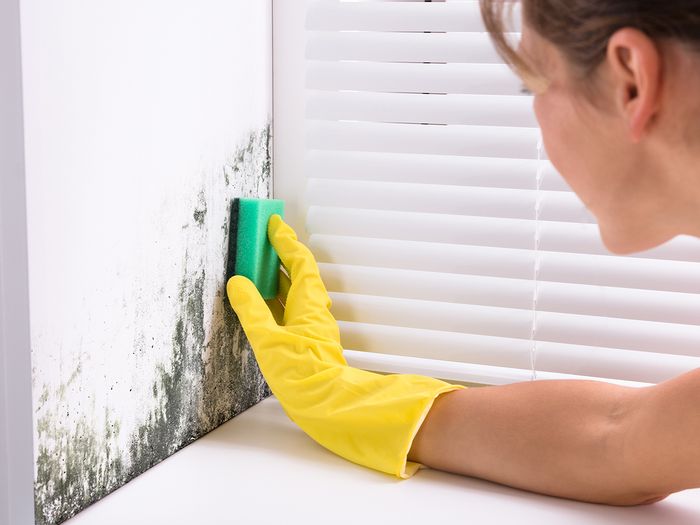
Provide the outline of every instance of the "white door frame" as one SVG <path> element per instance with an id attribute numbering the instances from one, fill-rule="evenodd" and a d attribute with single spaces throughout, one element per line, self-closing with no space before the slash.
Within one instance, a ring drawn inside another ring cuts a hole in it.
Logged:
<path id="1" fill-rule="evenodd" d="M 20 24 L 20 0 L 8 0 L 0 3 L 0 523 L 21 525 L 34 523 L 33 468 L 33 443 L 28 270 L 22 88 Z"/>

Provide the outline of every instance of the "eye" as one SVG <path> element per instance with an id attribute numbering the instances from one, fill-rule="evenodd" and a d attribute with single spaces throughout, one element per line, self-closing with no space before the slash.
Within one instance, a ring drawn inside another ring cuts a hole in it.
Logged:
<path id="1" fill-rule="evenodd" d="M 528 95 L 532 95 L 533 93 L 525 84 L 521 84 L 520 92 L 523 94 Z"/>

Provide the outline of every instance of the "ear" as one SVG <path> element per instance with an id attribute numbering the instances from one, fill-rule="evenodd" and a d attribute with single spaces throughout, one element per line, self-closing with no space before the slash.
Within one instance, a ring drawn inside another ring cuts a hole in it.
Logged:
<path id="1" fill-rule="evenodd" d="M 649 129 L 659 106 L 661 91 L 661 58 L 659 49 L 647 35 L 637 29 L 623 28 L 614 33 L 609 39 L 606 56 L 611 70 L 613 83 L 615 87 L 615 106 L 619 108 L 627 122 L 631 141 L 637 144 Z"/>

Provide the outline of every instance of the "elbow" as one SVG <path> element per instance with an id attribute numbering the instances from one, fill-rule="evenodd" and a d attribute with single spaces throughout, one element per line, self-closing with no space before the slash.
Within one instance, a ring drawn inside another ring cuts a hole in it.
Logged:
<path id="1" fill-rule="evenodd" d="M 649 493 L 629 492 L 615 497 L 605 503 L 614 506 L 630 506 L 649 505 L 661 501 L 669 496 L 671 493 L 649 495 Z"/>
<path id="2" fill-rule="evenodd" d="M 640 388 L 623 388 L 610 413 L 607 437 L 607 456 L 615 471 L 613 477 L 616 485 L 611 492 L 607 504 L 621 506 L 649 505 L 663 500 L 672 493 L 664 479 L 655 472 L 654 463 L 649 456 L 650 452 L 649 448 L 656 445 L 650 441 L 651 433 L 641 427 L 648 418 L 650 396 L 654 396 L 654 387 Z"/>

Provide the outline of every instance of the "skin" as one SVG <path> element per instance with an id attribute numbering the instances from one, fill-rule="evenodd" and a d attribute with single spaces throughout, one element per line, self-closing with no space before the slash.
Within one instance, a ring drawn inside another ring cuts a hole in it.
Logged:
<path id="1" fill-rule="evenodd" d="M 414 440 L 408 458 L 432 468 L 473 476 L 531 491 L 576 500 L 617 505 L 637 505 L 658 502 L 674 492 L 700 486 L 700 448 L 691 436 L 700 436 L 700 368 L 646 389 L 625 387 L 594 381 L 536 381 L 455 391 L 438 396 Z M 550 160 L 598 220 L 602 240 L 611 253 L 626 254 L 652 248 L 680 234 L 700 235 L 700 97 L 700 54 L 677 41 L 654 41 L 633 28 L 622 28 L 609 39 L 605 60 L 590 77 L 583 79 L 556 47 L 524 25 L 521 51 L 547 81 L 532 87 L 535 111 Z"/>
<path id="2" fill-rule="evenodd" d="M 677 41 L 654 42 L 635 29 L 626 28 L 616 32 L 609 41 L 606 59 L 592 79 L 581 79 L 554 46 L 533 32 L 525 30 L 521 46 L 523 50 L 542 71 L 549 83 L 545 91 L 534 91 L 534 110 L 542 131 L 545 148 L 552 163 L 597 219 L 603 242 L 612 253 L 625 254 L 652 248 L 680 234 L 700 235 L 700 171 L 694 168 L 700 157 L 700 99 L 691 95 L 700 85 L 700 53 L 690 51 Z M 587 82 L 588 91 L 581 90 Z"/>

